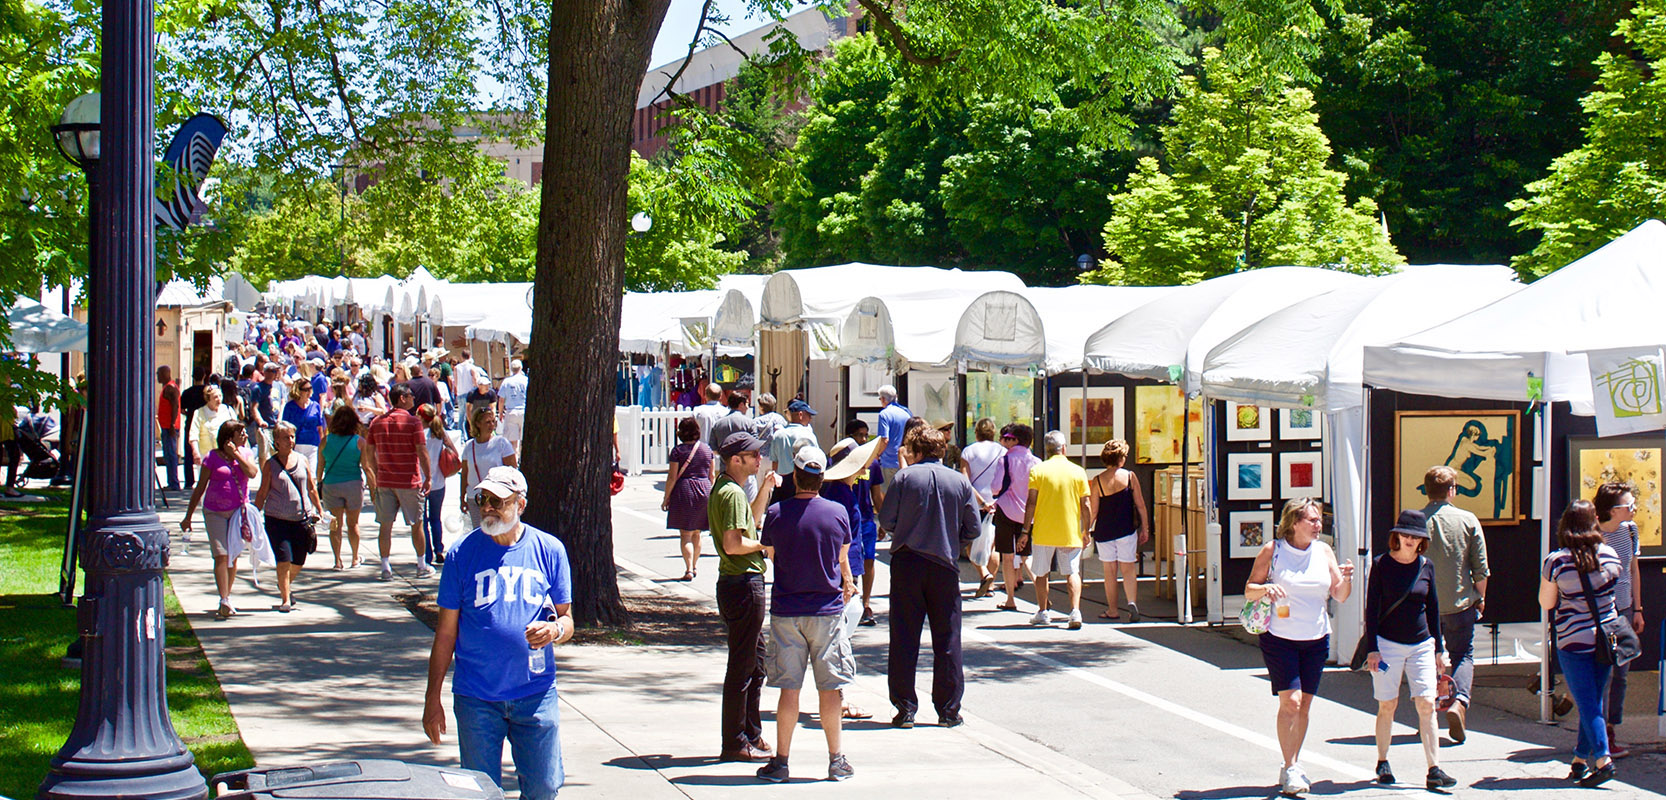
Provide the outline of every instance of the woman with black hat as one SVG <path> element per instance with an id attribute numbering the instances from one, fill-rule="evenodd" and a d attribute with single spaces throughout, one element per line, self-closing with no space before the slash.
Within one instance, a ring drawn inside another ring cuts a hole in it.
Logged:
<path id="1" fill-rule="evenodd" d="M 1438 766 L 1438 734 L 1434 719 L 1438 675 L 1446 670 L 1433 564 L 1423 556 L 1430 542 L 1425 515 L 1419 510 L 1403 510 L 1389 535 L 1388 551 L 1375 560 L 1367 582 L 1364 641 L 1372 648 L 1365 661 L 1373 679 L 1374 695 L 1378 703 L 1375 731 L 1377 755 L 1376 775 L 1378 783 L 1391 784 L 1395 779 L 1387 759 L 1402 678 L 1409 684 L 1418 718 L 1418 729 L 1427 764 L 1426 787 L 1431 790 L 1450 788 L 1457 782 Z"/>

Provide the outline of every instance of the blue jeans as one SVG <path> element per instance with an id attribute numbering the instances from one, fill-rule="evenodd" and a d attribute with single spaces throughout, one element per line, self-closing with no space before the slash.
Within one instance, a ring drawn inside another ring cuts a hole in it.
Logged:
<path id="1" fill-rule="evenodd" d="M 1597 663 L 1592 651 L 1580 652 L 1558 649 L 1558 656 L 1568 690 L 1573 695 L 1579 715 L 1578 739 L 1574 755 L 1580 759 L 1591 760 L 1609 756 L 1609 749 L 1604 714 L 1605 700 L 1612 666 Z"/>
<path id="2" fill-rule="evenodd" d="M 180 461 L 179 444 L 180 431 L 176 429 L 161 429 L 160 438 L 164 459 L 167 491 L 178 491 L 180 487 L 179 470 Z"/>
<path id="3" fill-rule="evenodd" d="M 501 787 L 501 768 L 503 744 L 507 736 L 522 798 L 533 800 L 555 798 L 564 782 L 564 772 L 559 739 L 559 705 L 557 691 L 552 687 L 550 691 L 516 700 L 492 702 L 457 694 L 453 695 L 462 768 L 481 771 Z"/>
<path id="4" fill-rule="evenodd" d="M 423 528 L 426 545 L 424 561 L 429 564 L 435 564 L 437 556 L 443 558 L 444 553 L 442 511 L 446 491 L 444 485 L 437 483 L 426 495 L 426 507 L 424 511 Z"/>
<path id="5" fill-rule="evenodd" d="M 1441 630 L 1452 671 L 1455 698 L 1466 706 L 1470 703 L 1474 672 L 1473 647 L 1474 631 L 1479 615 L 1473 606 L 1460 612 L 1440 615 Z"/>

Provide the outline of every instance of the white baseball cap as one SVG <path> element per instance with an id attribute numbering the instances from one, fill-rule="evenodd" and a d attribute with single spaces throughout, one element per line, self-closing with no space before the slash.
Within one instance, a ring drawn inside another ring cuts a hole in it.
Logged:
<path id="1" fill-rule="evenodd" d="M 516 494 L 525 495 L 527 486 L 524 476 L 518 469 L 508 466 L 497 466 L 487 472 L 485 478 L 476 487 L 477 492 L 489 492 L 500 499 L 509 497 Z"/>

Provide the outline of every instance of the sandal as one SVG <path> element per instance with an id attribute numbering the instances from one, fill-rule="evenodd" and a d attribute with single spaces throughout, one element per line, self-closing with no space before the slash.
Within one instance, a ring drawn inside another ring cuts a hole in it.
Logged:
<path id="1" fill-rule="evenodd" d="M 1003 604 L 996 606 L 996 610 L 1013 611 L 1017 611 L 1019 610 L 1015 604 L 1010 603 L 1006 604 Z"/>
<path id="2" fill-rule="evenodd" d="M 686 582 L 691 581 L 694 577 L 694 573 L 691 571 L 685 571 L 684 575 L 680 579 L 681 581 Z"/>
<path id="3" fill-rule="evenodd" d="M 1120 620 L 1120 615 L 1107 612 L 1103 612 L 1098 615 L 1098 618 L 1108 620 Z"/>
<path id="4" fill-rule="evenodd" d="M 842 709 L 842 719 L 861 720 L 871 719 L 873 715 L 857 706 L 849 705 L 845 705 Z"/>
<path id="5" fill-rule="evenodd" d="M 980 599 L 992 595 L 992 588 L 995 582 L 995 576 L 987 576 L 980 581 L 979 587 L 974 595 L 974 599 Z"/>

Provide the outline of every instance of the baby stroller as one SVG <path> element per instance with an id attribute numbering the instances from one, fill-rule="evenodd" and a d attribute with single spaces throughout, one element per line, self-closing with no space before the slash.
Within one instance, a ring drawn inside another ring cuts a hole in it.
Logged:
<path id="1" fill-rule="evenodd" d="M 12 484 L 13 488 L 22 488 L 28 479 L 49 480 L 57 475 L 59 468 L 58 460 L 53 450 L 44 443 L 44 438 L 55 427 L 49 417 L 39 414 L 31 414 L 20 418 L 15 427 L 17 445 L 29 462 L 25 468 L 16 471 Z"/>

